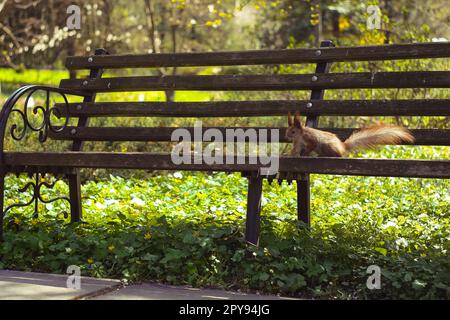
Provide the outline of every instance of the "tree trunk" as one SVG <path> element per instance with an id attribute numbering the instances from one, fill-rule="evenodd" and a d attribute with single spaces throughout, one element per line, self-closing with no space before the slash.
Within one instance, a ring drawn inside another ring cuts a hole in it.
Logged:
<path id="1" fill-rule="evenodd" d="M 339 23 L 340 14 L 338 11 L 334 10 L 333 12 L 332 10 L 332 25 L 333 35 L 336 39 L 337 38 L 340 36 L 340 32 Z"/>
<path id="2" fill-rule="evenodd" d="M 322 39 L 322 13 L 321 1 L 319 0 L 314 0 L 314 5 L 316 12 L 318 16 L 318 22 L 315 26 L 314 30 L 315 40 L 315 47 L 319 47 Z"/>
<path id="3" fill-rule="evenodd" d="M 392 8 L 390 0 L 384 0 L 385 10 L 386 8 L 386 13 L 388 17 L 389 25 L 387 25 L 383 28 L 384 30 L 385 35 L 385 39 L 384 43 L 388 45 L 390 41 L 390 37 L 391 33 L 388 26 L 392 24 L 390 22 L 392 18 Z"/>

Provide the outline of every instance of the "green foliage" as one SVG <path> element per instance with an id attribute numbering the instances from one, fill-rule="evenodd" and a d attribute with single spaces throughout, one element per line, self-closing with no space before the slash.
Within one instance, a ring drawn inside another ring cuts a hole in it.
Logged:
<path id="1" fill-rule="evenodd" d="M 59 86 L 59 80 L 70 77 L 68 71 L 48 70 L 41 70 L 31 69 L 18 72 L 13 69 L 7 68 L 0 68 L 0 83 L 28 84 L 43 84 Z"/>
<path id="2" fill-rule="evenodd" d="M 173 284 L 185 284 L 288 294 L 306 297 L 345 299 L 352 298 L 435 298 L 450 299 L 449 255 L 450 225 L 449 180 L 364 177 L 312 176 L 312 229 L 299 229 L 296 220 L 295 186 L 264 184 L 261 241 L 259 249 L 243 242 L 246 199 L 246 180 L 237 175 L 176 172 L 143 180 L 113 176 L 103 180 L 91 181 L 83 186 L 84 224 L 68 224 L 60 213 L 69 209 L 64 200 L 40 207 L 43 212 L 37 220 L 31 219 L 30 209 L 18 209 L 6 217 L 6 241 L 0 247 L 0 268 L 64 273 L 69 264 L 81 266 L 83 275 L 120 278 L 132 281 L 145 279 Z M 8 176 L 6 194 L 7 203 L 29 199 L 30 194 L 20 194 L 16 191 L 27 180 L 23 177 Z M 366 289 L 367 267 L 374 263 L 382 269 L 381 290 Z M 416 158 L 438 157 L 448 157 L 448 148 L 414 150 Z M 384 149 L 378 156 L 402 158 L 410 156 L 413 148 Z M 68 192 L 66 183 L 58 182 L 55 190 L 45 192 L 45 199 Z"/>

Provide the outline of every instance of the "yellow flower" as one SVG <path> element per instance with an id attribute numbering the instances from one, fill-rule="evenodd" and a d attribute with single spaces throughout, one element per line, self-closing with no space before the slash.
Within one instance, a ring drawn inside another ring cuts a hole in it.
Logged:
<path id="1" fill-rule="evenodd" d="M 18 218 L 14 218 L 14 223 L 18 225 L 20 224 L 20 220 Z"/>
<path id="2" fill-rule="evenodd" d="M 113 251 L 115 248 L 115 246 L 114 245 L 110 245 L 108 248 L 109 251 Z"/>
<path id="3" fill-rule="evenodd" d="M 152 237 L 152 235 L 148 232 L 144 235 L 144 239 L 146 240 L 150 240 Z"/>
<path id="4" fill-rule="evenodd" d="M 89 264 L 93 264 L 94 262 L 95 261 L 91 258 L 87 259 L 87 261 Z"/>
<path id="5" fill-rule="evenodd" d="M 373 31 L 364 33 L 364 34 L 360 40 L 361 41 L 359 41 L 361 45 L 372 44 L 381 44 L 385 43 L 386 38 L 384 32 L 378 31 L 379 30 L 375 30 Z"/>
<path id="6" fill-rule="evenodd" d="M 345 17 L 341 16 L 339 18 L 339 31 L 343 31 L 348 29 L 350 26 L 349 20 Z"/>

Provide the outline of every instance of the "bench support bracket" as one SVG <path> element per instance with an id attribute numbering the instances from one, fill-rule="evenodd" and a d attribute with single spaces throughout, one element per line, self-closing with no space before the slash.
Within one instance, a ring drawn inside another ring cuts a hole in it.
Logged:
<path id="1" fill-rule="evenodd" d="M 71 222 L 80 222 L 82 219 L 82 214 L 81 191 L 81 181 L 79 171 L 77 173 L 68 175 L 69 188 L 70 208 L 70 212 Z"/>
<path id="2" fill-rule="evenodd" d="M 5 180 L 5 174 L 2 172 L 0 172 L 0 242 L 3 242 L 3 231 L 4 213 L 4 200 Z"/>
<path id="3" fill-rule="evenodd" d="M 307 226 L 310 226 L 310 187 L 309 174 L 301 175 L 301 178 L 296 180 L 297 182 L 297 205 L 298 221 L 302 223 Z"/>
<path id="4" fill-rule="evenodd" d="M 80 173 L 78 169 L 72 174 L 68 175 L 69 187 L 70 191 L 71 213 L 71 222 L 78 222 L 82 221 L 81 182 Z M 90 79 L 101 78 L 103 71 L 104 70 L 96 68 L 98 69 L 91 69 L 89 77 Z M 81 151 L 83 144 L 81 140 L 74 140 L 72 147 L 72 151 Z M 88 124 L 89 117 L 80 117 L 78 121 L 77 127 L 86 127 Z M 94 102 L 97 94 L 93 93 L 90 95 L 85 97 L 83 101 L 85 103 Z M 95 55 L 105 55 L 109 53 L 105 50 L 100 48 L 95 50 Z"/>
<path id="5" fill-rule="evenodd" d="M 297 179 L 297 206 L 298 220 L 308 227 L 310 226 L 310 183 L 309 174 L 307 173 L 302 175 L 300 179 Z M 326 62 L 317 62 L 315 73 L 320 74 L 328 73 L 330 68 L 331 64 Z M 316 89 L 311 91 L 311 96 L 312 108 L 314 108 L 314 100 L 322 100 L 324 96 L 324 89 Z M 318 116 L 311 116 L 307 117 L 306 126 L 310 127 L 317 128 L 318 124 Z M 329 40 L 321 41 L 321 47 L 325 48 L 330 47 L 334 47 L 333 42 Z"/>
<path id="6" fill-rule="evenodd" d="M 33 219 L 37 219 L 39 215 L 39 202 L 41 203 L 48 204 L 56 201 L 63 200 L 70 202 L 70 198 L 63 196 L 59 196 L 49 199 L 45 199 L 42 195 L 42 188 L 53 189 L 56 183 L 61 178 L 56 176 L 53 182 L 47 182 L 45 178 L 45 173 L 34 172 L 36 173 L 28 173 L 28 176 L 34 180 L 26 183 L 23 187 L 18 190 L 21 193 L 31 193 L 32 197 L 24 202 L 15 202 L 5 207 L 4 199 L 5 181 L 5 173 L 0 173 L 0 210 L 1 214 L 0 218 L 0 241 L 3 241 L 3 228 L 5 216 L 12 208 L 34 206 Z M 65 218 L 69 217 L 65 211 L 62 212 Z"/>
<path id="7" fill-rule="evenodd" d="M 257 246 L 259 242 L 260 224 L 261 197 L 262 195 L 262 183 L 263 179 L 259 176 L 255 176 L 251 175 L 248 179 L 249 180 L 248 191 L 247 210 L 246 225 L 245 236 L 245 240 L 250 243 Z"/>

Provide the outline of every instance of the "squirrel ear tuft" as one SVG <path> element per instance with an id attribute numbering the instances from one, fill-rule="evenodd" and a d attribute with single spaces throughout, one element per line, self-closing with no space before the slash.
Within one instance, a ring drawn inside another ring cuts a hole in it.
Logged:
<path id="1" fill-rule="evenodd" d="M 300 119 L 300 113 L 298 112 L 296 112 L 294 118 L 294 125 L 298 128 L 302 128 L 301 122 Z"/>
<path id="2" fill-rule="evenodd" d="M 292 116 L 290 112 L 288 112 L 288 126 L 293 126 L 294 123 L 293 122 Z"/>

